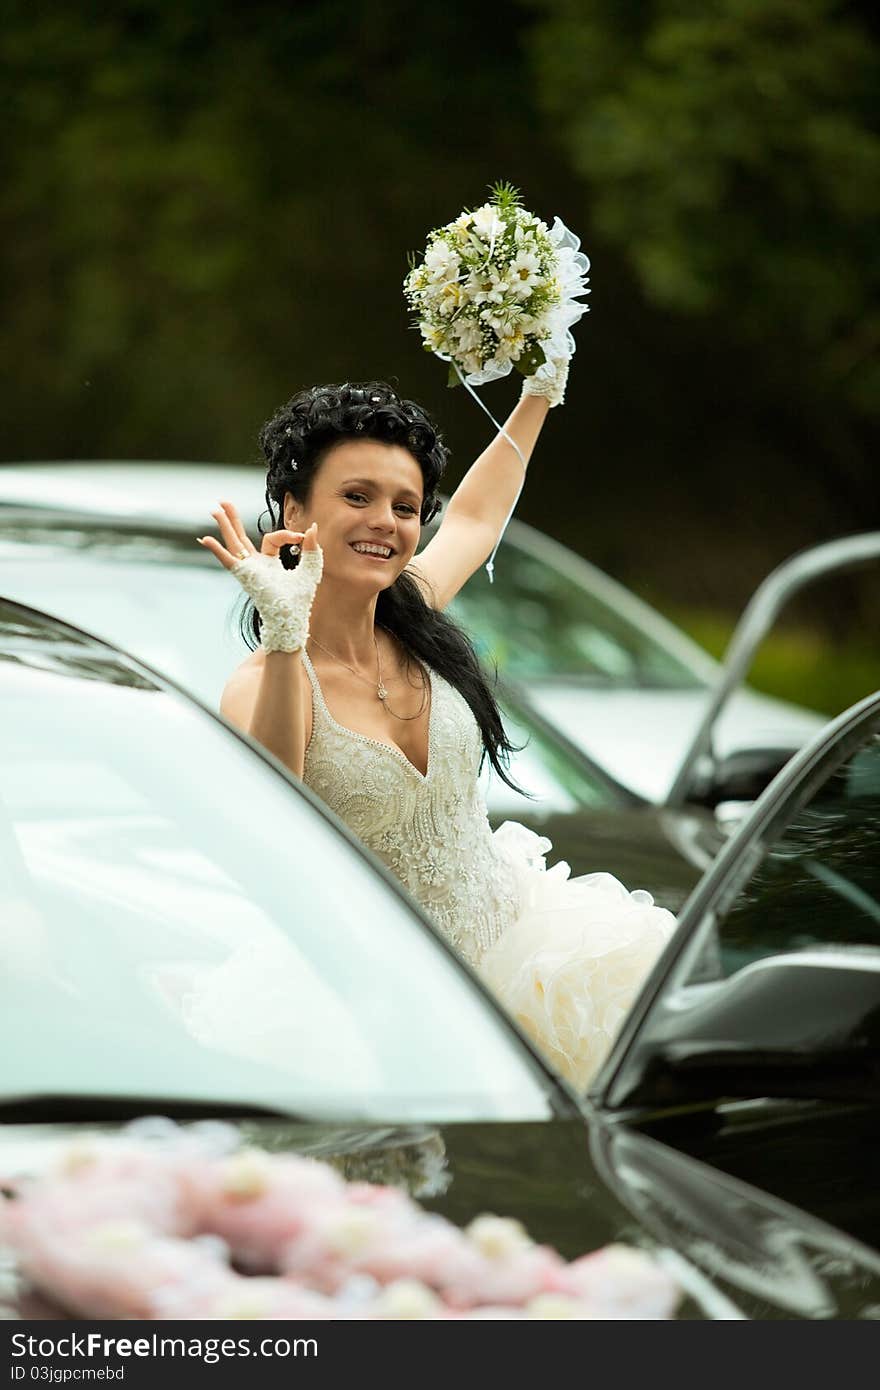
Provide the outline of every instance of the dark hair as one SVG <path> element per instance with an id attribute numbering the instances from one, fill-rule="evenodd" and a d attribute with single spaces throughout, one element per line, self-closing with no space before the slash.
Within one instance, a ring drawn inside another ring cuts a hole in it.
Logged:
<path id="1" fill-rule="evenodd" d="M 425 526 L 440 510 L 437 488 L 449 455 L 441 435 L 424 409 L 411 400 L 403 399 L 385 382 L 368 382 L 317 386 L 298 392 L 265 423 L 258 438 L 268 466 L 265 496 L 271 524 L 264 528 L 260 519 L 259 533 L 283 528 L 284 497 L 287 492 L 305 506 L 316 474 L 330 447 L 348 439 L 372 439 L 406 448 L 419 464 L 425 484 L 420 520 Z M 399 640 L 408 656 L 427 664 L 460 693 L 471 709 L 482 736 L 483 754 L 503 781 L 517 791 L 529 796 L 506 773 L 510 753 L 519 750 L 507 739 L 497 704 L 469 638 L 448 616 L 430 606 L 412 575 L 404 572 L 377 597 L 376 622 Z M 259 642 L 261 622 L 253 601 L 247 600 L 241 619 L 241 634 L 252 650 Z M 298 560 L 285 545 L 279 554 L 285 568 L 294 568 Z"/>

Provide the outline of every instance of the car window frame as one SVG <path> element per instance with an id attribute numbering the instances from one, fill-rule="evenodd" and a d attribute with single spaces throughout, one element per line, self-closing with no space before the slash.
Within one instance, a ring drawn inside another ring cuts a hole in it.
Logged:
<path id="1" fill-rule="evenodd" d="M 832 719 L 810 742 L 797 752 L 766 788 L 692 892 L 677 918 L 677 928 L 655 965 L 588 1092 L 590 1102 L 612 1113 L 616 1108 L 614 1097 L 621 1076 L 632 1060 L 639 1038 L 665 1004 L 683 959 L 694 953 L 696 942 L 710 913 L 724 913 L 765 855 L 765 839 L 775 839 L 789 816 L 859 747 L 872 723 L 880 733 L 880 692 L 874 692 Z"/>

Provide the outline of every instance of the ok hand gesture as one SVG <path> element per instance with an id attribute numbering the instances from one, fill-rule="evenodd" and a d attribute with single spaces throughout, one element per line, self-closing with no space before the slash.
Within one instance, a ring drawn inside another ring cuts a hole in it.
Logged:
<path id="1" fill-rule="evenodd" d="M 304 646 L 308 636 L 308 622 L 314 596 L 323 571 L 323 554 L 317 540 L 317 523 L 313 523 L 304 533 L 283 529 L 264 535 L 259 553 L 250 540 L 237 510 L 231 502 L 223 502 L 212 513 L 218 524 L 224 543 L 211 536 L 197 538 L 234 576 L 254 601 L 261 619 L 261 645 L 265 651 L 296 651 Z M 300 562 L 293 570 L 285 570 L 280 559 L 280 548 L 288 543 L 300 549 Z"/>

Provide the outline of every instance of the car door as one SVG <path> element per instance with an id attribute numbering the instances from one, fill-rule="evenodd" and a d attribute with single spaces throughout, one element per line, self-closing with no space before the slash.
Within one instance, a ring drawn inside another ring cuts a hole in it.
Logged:
<path id="1" fill-rule="evenodd" d="M 880 1135 L 880 753 L 880 694 L 865 699 L 835 720 L 772 782 L 687 902 L 674 937 L 643 991 L 592 1090 L 591 1100 L 613 1121 L 622 1121 L 765 1189 L 853 1235 L 875 1249 L 880 1248 L 880 1206 L 874 1160 Z"/>

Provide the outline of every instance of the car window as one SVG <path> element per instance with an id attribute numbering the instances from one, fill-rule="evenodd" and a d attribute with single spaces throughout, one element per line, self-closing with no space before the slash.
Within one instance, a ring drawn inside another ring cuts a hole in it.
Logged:
<path id="1" fill-rule="evenodd" d="M 403 1119 L 532 1118 L 548 1114 L 547 1083 L 492 1006 L 400 895 L 319 810 L 224 726 L 193 705 L 128 673 L 86 641 L 37 643 L 26 621 L 0 609 L 0 1095 L 38 1092 L 175 1096 L 284 1105 L 296 1111 Z"/>
<path id="2" fill-rule="evenodd" d="M 581 809 L 619 809 L 624 799 L 592 769 L 586 759 L 576 753 L 572 753 L 538 725 L 530 721 L 509 703 L 502 702 L 501 709 L 505 732 L 518 751 L 511 755 L 509 770 L 516 783 L 530 793 L 534 799 L 528 800 L 503 782 L 486 759 L 480 772 L 489 814 L 495 817 L 508 816 L 527 822 L 575 812 Z"/>
<path id="3" fill-rule="evenodd" d="M 692 979 L 731 974 L 748 963 L 766 956 L 807 948 L 845 945 L 880 948 L 880 732 L 861 733 L 857 746 L 837 765 L 812 782 L 783 822 L 766 835 L 745 866 L 746 875 L 715 926 L 713 946 L 704 951 Z"/>
<path id="4" fill-rule="evenodd" d="M 511 679 L 567 678 L 592 685 L 663 688 L 700 688 L 702 684 L 693 671 L 655 639 L 563 571 L 508 540 L 501 551 L 492 584 L 482 567 L 454 599 L 448 612 L 469 631 L 481 658 Z"/>

